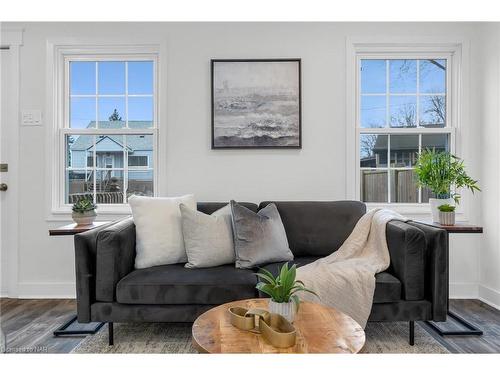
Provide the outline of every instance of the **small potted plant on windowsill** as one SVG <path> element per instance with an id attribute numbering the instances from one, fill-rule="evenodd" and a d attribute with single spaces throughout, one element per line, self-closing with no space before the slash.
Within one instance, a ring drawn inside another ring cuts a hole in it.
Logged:
<path id="1" fill-rule="evenodd" d="M 447 152 L 437 151 L 433 149 L 426 149 L 419 154 L 415 169 L 418 186 L 428 188 L 435 194 L 436 198 L 430 198 L 429 201 L 433 222 L 439 222 L 439 206 L 446 205 L 459 204 L 461 196 L 458 192 L 461 188 L 469 189 L 472 193 L 480 190 L 477 180 L 472 179 L 466 172 L 463 160 Z"/>
<path id="2" fill-rule="evenodd" d="M 281 315 L 290 322 L 293 322 L 296 314 L 299 308 L 300 300 L 296 293 L 300 291 L 310 293 L 317 295 L 314 291 L 307 289 L 302 281 L 296 279 L 296 264 L 289 268 L 286 262 L 281 268 L 277 277 L 274 277 L 272 273 L 262 267 L 256 275 L 262 280 L 256 285 L 256 289 L 270 296 L 269 307 L 269 312 Z"/>
<path id="3" fill-rule="evenodd" d="M 93 223 L 95 218 L 97 215 L 95 211 L 97 207 L 89 197 L 85 197 L 80 199 L 75 203 L 73 204 L 72 209 L 72 217 L 75 222 L 79 225 L 88 225 Z"/>
<path id="4" fill-rule="evenodd" d="M 438 207 L 439 213 L 439 223 L 442 225 L 446 225 L 451 226 L 455 224 L 455 206 L 454 206 L 447 204 L 443 204 L 445 205 L 441 205 Z"/>

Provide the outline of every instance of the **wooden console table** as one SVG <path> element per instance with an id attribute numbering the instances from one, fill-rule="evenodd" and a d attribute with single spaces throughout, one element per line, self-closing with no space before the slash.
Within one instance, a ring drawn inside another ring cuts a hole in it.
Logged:
<path id="1" fill-rule="evenodd" d="M 49 229 L 49 235 L 51 236 L 72 235 L 85 232 L 89 230 L 94 229 L 107 224 L 111 222 L 107 221 L 97 221 L 93 223 L 88 225 L 78 225 L 74 223 L 53 229 Z"/>
<path id="2" fill-rule="evenodd" d="M 465 335 L 482 335 L 484 332 L 449 309 L 449 299 L 448 301 L 448 308 L 447 315 L 467 329 L 461 330 L 446 330 L 441 328 L 436 322 L 430 321 L 426 322 L 428 325 L 442 336 L 450 335 L 454 336 Z M 479 226 L 470 224 L 466 222 L 456 222 L 456 224 L 451 226 L 443 225 L 435 222 L 414 220 L 416 222 L 445 230 L 447 234 L 446 240 L 446 244 L 449 252 L 449 238 L 450 234 L 471 233 L 483 233 L 483 228 Z M 447 285 L 448 291 L 449 296 L 449 285 Z M 449 266 L 448 271 L 449 273 Z"/>
<path id="3" fill-rule="evenodd" d="M 94 334 L 100 330 L 105 323 L 99 322 L 94 322 L 86 324 L 81 324 L 77 322 L 77 315 L 75 314 L 66 322 L 53 332 L 54 336 L 60 336 L 83 335 Z M 78 225 L 75 223 L 63 226 L 53 229 L 49 229 L 49 236 L 58 236 L 73 235 L 94 229 L 110 223 L 108 220 L 87 225 Z M 69 329 L 73 324 L 76 328 Z"/>

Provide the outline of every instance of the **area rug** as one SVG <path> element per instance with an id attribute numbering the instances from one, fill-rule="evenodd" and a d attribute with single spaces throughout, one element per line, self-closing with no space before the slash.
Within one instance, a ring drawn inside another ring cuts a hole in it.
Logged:
<path id="1" fill-rule="evenodd" d="M 108 346 L 108 335 L 106 327 L 96 334 L 87 336 L 71 353 L 164 353 L 168 354 L 197 353 L 191 344 L 191 324 L 145 323 L 137 323 L 135 324 L 114 324 L 114 346 Z M 430 353 L 435 354 L 450 352 L 416 323 L 415 328 L 415 344 L 412 348 L 408 343 L 408 323 L 369 323 L 366 328 L 366 343 L 361 353 Z"/>

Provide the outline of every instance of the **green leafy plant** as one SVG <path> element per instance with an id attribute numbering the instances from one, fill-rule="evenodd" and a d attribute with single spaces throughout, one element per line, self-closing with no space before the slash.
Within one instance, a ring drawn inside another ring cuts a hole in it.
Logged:
<path id="1" fill-rule="evenodd" d="M 80 199 L 75 203 L 73 204 L 72 209 L 73 212 L 82 213 L 82 214 L 86 212 L 91 211 L 97 208 L 97 207 L 90 198 L 85 197 Z"/>
<path id="2" fill-rule="evenodd" d="M 417 182 L 420 187 L 428 187 L 439 198 L 443 199 L 452 197 L 458 205 L 461 197 L 456 189 L 464 188 L 468 189 L 473 193 L 480 190 L 478 182 L 467 175 L 463 160 L 447 152 L 443 152 L 432 149 L 425 149 L 419 154 L 415 169 L 415 173 L 417 178 Z"/>
<path id="3" fill-rule="evenodd" d="M 286 262 L 281 268 L 277 277 L 274 277 L 272 273 L 265 269 L 259 269 L 259 272 L 255 274 L 262 280 L 256 285 L 256 289 L 270 296 L 273 301 L 279 303 L 285 303 L 293 301 L 298 309 L 299 308 L 300 300 L 296 293 L 300 291 L 311 293 L 317 296 L 315 292 L 309 289 L 307 289 L 302 281 L 296 279 L 296 264 L 289 268 Z"/>
<path id="4" fill-rule="evenodd" d="M 439 211 L 444 212 L 454 212 L 456 207 L 448 204 L 444 204 L 439 206 L 438 207 Z"/>

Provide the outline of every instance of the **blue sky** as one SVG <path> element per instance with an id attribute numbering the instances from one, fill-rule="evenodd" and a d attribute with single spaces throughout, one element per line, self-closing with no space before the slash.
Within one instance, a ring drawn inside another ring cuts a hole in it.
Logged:
<path id="1" fill-rule="evenodd" d="M 96 120 L 96 103 L 98 110 L 97 119 L 106 122 L 116 108 L 124 122 L 126 118 L 126 110 L 125 93 L 128 84 L 128 121 L 153 121 L 153 61 L 131 61 L 127 63 L 122 61 L 90 62 L 72 61 L 70 65 L 70 122 L 72 128 L 86 128 L 90 122 Z M 128 83 L 126 77 L 126 63 L 128 67 Z M 144 97 L 136 97 L 132 95 L 152 95 Z M 98 84 L 96 89 L 96 71 Z M 91 97 L 82 97 L 78 95 L 83 95 Z M 99 95 L 111 95 L 105 97 Z"/>
<path id="2" fill-rule="evenodd" d="M 387 70 L 386 60 L 380 59 L 362 59 L 361 64 L 361 127 L 384 127 L 386 123 L 386 98 L 384 94 L 389 93 L 389 126 L 398 126 L 401 119 L 401 111 L 417 111 L 417 65 L 419 70 L 418 94 L 444 94 L 446 90 L 446 71 L 429 60 L 400 60 L 396 59 L 388 60 L 389 66 Z M 426 112 L 430 104 L 428 97 L 420 96 L 420 118 L 422 124 L 430 121 Z M 433 60 L 439 64 L 446 68 L 446 60 Z M 369 96 L 363 94 L 383 94 L 380 96 Z"/>

